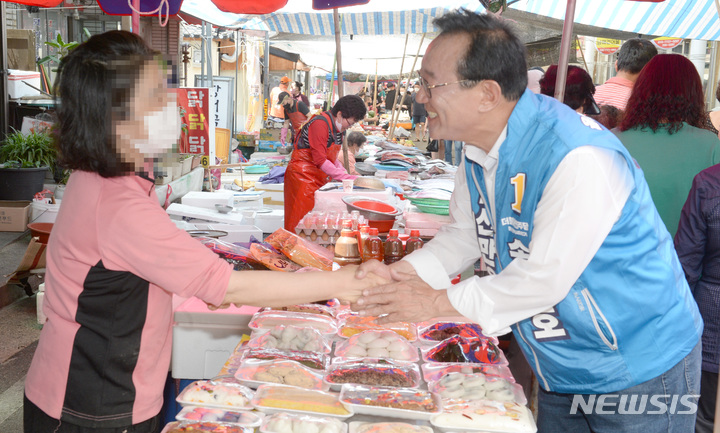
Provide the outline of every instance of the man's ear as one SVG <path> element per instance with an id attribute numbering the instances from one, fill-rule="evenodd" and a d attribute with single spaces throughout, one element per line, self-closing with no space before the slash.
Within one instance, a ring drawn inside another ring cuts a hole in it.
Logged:
<path id="1" fill-rule="evenodd" d="M 481 112 L 488 112 L 496 107 L 504 100 L 500 86 L 495 80 L 483 80 L 471 90 L 473 91 L 472 97 L 478 101 L 478 110 Z"/>
<path id="2" fill-rule="evenodd" d="M 617 59 L 614 63 L 615 71 L 617 72 L 618 70 L 617 61 Z"/>

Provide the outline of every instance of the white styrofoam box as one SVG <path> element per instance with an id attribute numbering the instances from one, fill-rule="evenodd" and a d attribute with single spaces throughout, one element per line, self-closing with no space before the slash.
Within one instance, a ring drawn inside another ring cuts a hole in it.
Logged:
<path id="1" fill-rule="evenodd" d="M 36 295 L 36 310 L 37 324 L 44 325 L 47 320 L 47 318 L 43 311 L 44 295 L 45 295 L 44 291 L 39 291 Z"/>
<path id="2" fill-rule="evenodd" d="M 233 202 L 233 206 L 237 209 L 241 210 L 254 209 L 261 209 L 263 206 L 263 198 L 266 192 L 262 191 L 248 191 L 244 192 L 235 192 Z"/>
<path id="3" fill-rule="evenodd" d="M 57 217 L 61 202 L 61 200 L 56 200 L 56 204 L 44 203 L 45 202 L 33 201 L 31 204 L 31 222 L 39 222 L 54 223 Z"/>
<path id="4" fill-rule="evenodd" d="M 199 223 L 194 226 L 200 230 L 217 230 L 224 231 L 228 233 L 226 236 L 222 236 L 220 240 L 232 243 L 237 242 L 249 242 L 252 235 L 258 240 L 262 240 L 263 231 L 254 225 L 241 225 L 219 224 L 201 224 Z"/>
<path id="5" fill-rule="evenodd" d="M 227 214 L 223 214 L 215 210 L 176 203 L 171 203 L 166 211 L 173 220 L 183 220 L 192 224 L 201 223 L 219 223 L 237 225 L 245 224 L 243 215 L 239 210 L 234 210 Z"/>
<path id="6" fill-rule="evenodd" d="M 11 69 L 7 71 L 9 72 L 7 80 L 8 84 L 8 91 L 10 98 L 15 99 L 21 98 L 25 96 L 32 96 L 39 95 L 40 92 L 23 83 L 25 82 L 37 88 L 40 88 L 40 73 L 33 71 L 26 71 Z"/>
<path id="7" fill-rule="evenodd" d="M 284 226 L 284 210 L 278 209 L 274 209 L 270 212 L 254 212 L 254 225 L 260 229 L 264 233 L 272 233 Z"/>
<path id="8" fill-rule="evenodd" d="M 213 192 L 191 191 L 189 192 L 181 198 L 181 204 L 186 205 L 200 207 L 215 210 L 215 205 L 217 204 L 231 206 L 233 205 L 234 191 L 222 189 Z"/>
<path id="9" fill-rule="evenodd" d="M 217 375 L 240 341 L 243 335 L 250 335 L 249 321 L 258 308 L 246 306 L 240 308 L 233 306 L 226 309 L 210 310 L 204 302 L 197 298 L 190 298 L 184 302 L 175 310 L 174 317 L 171 371 L 173 379 L 211 379 Z"/>
<path id="10" fill-rule="evenodd" d="M 284 208 L 284 183 L 278 184 L 269 184 L 255 183 L 255 190 L 265 192 L 264 201 L 263 199 L 264 206 L 272 208 Z"/>
<path id="11" fill-rule="evenodd" d="M 383 191 L 364 189 L 355 189 L 351 192 L 345 192 L 341 189 L 322 191 L 319 190 L 315 192 L 315 202 L 314 211 L 337 211 L 341 212 L 348 211 L 346 204 L 342 200 L 343 196 L 357 195 L 379 200 L 390 204 L 397 205 L 395 197 L 391 188 L 387 188 Z"/>

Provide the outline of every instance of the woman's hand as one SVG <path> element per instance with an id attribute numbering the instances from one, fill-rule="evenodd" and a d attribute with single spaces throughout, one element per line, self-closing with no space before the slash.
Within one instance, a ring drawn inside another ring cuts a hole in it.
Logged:
<path id="1" fill-rule="evenodd" d="M 333 280 L 337 285 L 339 291 L 336 297 L 343 302 L 354 303 L 362 296 L 365 290 L 378 286 L 388 284 L 390 280 L 371 272 L 366 272 L 361 280 L 355 277 L 359 266 L 353 265 L 346 265 L 339 270 L 333 272 Z"/>

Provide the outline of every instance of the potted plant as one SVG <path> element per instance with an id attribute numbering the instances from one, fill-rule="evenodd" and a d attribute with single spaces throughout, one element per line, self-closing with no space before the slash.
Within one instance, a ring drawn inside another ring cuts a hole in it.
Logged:
<path id="1" fill-rule="evenodd" d="M 43 187 L 46 173 L 54 170 L 57 153 L 51 135 L 40 132 L 32 132 L 26 135 L 14 129 L 13 133 L 9 134 L 0 146 L 0 200 L 32 200 L 34 194 L 44 189 Z"/>

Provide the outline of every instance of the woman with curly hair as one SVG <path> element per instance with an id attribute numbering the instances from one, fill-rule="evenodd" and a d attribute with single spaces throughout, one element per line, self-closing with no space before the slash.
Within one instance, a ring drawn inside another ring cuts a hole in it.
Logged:
<path id="1" fill-rule="evenodd" d="M 589 74 L 584 69 L 569 64 L 567 74 L 564 98 L 563 102 L 571 108 L 582 114 L 593 115 L 599 115 L 600 111 L 594 100 L 595 87 Z M 558 65 L 551 65 L 539 82 L 540 88 L 540 93 L 552 97 L 555 95 L 555 90 Z"/>
<path id="2" fill-rule="evenodd" d="M 720 162 L 720 141 L 717 136 L 704 128 L 707 115 L 705 110 L 702 86 L 699 75 L 691 61 L 679 54 L 661 54 L 654 57 L 640 72 L 627 105 L 625 114 L 616 134 L 643 170 L 654 202 L 662 219 L 670 233 L 674 236 L 678 226 L 681 210 L 690 190 L 694 176 L 704 169 Z"/>

